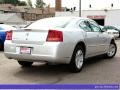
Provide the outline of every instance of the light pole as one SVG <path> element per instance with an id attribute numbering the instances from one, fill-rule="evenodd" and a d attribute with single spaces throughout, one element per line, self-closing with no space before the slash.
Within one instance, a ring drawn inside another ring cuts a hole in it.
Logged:
<path id="1" fill-rule="evenodd" d="M 79 0 L 79 17 L 81 17 L 81 0 Z"/>

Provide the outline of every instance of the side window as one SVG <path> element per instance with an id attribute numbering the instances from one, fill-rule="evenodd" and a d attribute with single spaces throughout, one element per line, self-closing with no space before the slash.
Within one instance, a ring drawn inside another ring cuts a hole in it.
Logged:
<path id="1" fill-rule="evenodd" d="M 87 32 L 91 32 L 92 31 L 91 28 L 90 28 L 88 23 L 84 21 L 82 21 L 81 23 L 80 21 L 79 27 L 83 29 L 83 30 Z"/>
<path id="2" fill-rule="evenodd" d="M 101 30 L 99 26 L 96 22 L 92 21 L 87 21 L 89 22 L 91 27 L 94 32 L 101 32 Z"/>

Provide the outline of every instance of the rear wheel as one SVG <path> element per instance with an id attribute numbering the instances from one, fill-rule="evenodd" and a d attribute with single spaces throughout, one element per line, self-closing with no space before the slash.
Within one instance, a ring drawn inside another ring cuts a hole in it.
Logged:
<path id="1" fill-rule="evenodd" d="M 28 67 L 32 66 L 33 62 L 23 61 L 18 61 L 19 64 L 24 67 Z"/>
<path id="2" fill-rule="evenodd" d="M 84 51 L 82 47 L 78 46 L 77 46 L 74 51 L 73 54 L 70 64 L 70 68 L 72 72 L 80 72 L 82 70 L 84 62 Z"/>
<path id="3" fill-rule="evenodd" d="M 117 46 L 116 45 L 114 42 L 110 42 L 112 43 L 110 44 L 108 52 L 106 53 L 106 57 L 109 58 L 113 58 L 115 55 L 117 50 Z"/>

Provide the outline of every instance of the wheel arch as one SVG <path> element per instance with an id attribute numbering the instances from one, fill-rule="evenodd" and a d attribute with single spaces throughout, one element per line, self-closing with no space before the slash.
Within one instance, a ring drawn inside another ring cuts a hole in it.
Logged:
<path id="1" fill-rule="evenodd" d="M 110 42 L 111 43 L 115 43 L 115 39 L 113 37 Z"/>
<path id="2" fill-rule="evenodd" d="M 74 51 L 77 46 L 81 46 L 83 48 L 84 52 L 84 57 L 86 53 L 86 46 L 84 42 L 83 41 L 79 41 L 76 45 L 74 49 Z"/>

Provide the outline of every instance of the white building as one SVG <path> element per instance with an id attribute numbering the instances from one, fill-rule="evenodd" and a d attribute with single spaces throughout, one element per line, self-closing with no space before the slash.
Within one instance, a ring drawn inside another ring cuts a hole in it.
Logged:
<path id="1" fill-rule="evenodd" d="M 82 17 L 85 17 L 93 19 L 99 23 L 97 24 L 104 25 L 109 25 L 120 26 L 120 18 L 119 20 L 120 16 L 120 9 L 114 9 L 110 10 L 104 9 L 106 10 L 83 10 L 81 14 Z M 56 17 L 61 16 L 79 16 L 79 12 L 56 12 L 55 16 L 58 16 Z"/>

